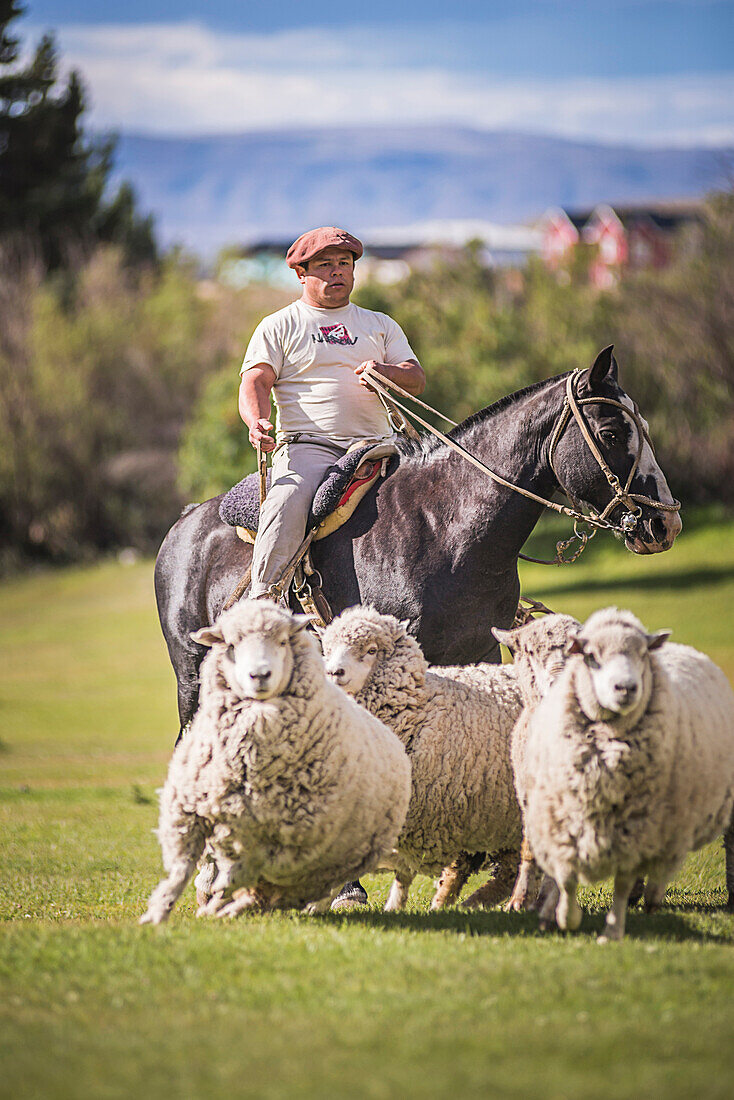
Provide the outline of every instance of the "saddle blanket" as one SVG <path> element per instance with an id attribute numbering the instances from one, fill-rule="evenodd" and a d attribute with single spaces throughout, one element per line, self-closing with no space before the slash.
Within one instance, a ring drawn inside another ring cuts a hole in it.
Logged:
<path id="1" fill-rule="evenodd" d="M 314 496 L 307 523 L 307 532 L 316 526 L 320 528 L 314 539 L 324 538 L 346 522 L 368 490 L 385 471 L 388 459 L 398 453 L 394 442 L 388 441 L 376 444 L 356 445 L 328 469 Z M 245 541 L 253 541 L 258 528 L 259 516 L 259 476 L 256 472 L 247 476 L 226 493 L 220 503 L 219 514 L 222 521 L 236 528 Z M 267 471 L 267 485 L 270 486 L 270 470 Z"/>

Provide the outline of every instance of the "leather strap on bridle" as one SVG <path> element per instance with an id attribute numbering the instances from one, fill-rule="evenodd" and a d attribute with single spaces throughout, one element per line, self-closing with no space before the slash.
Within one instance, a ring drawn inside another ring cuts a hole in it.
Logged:
<path id="1" fill-rule="evenodd" d="M 549 451 L 549 461 L 560 488 L 572 504 L 577 504 L 559 477 L 553 459 L 559 441 L 572 418 L 577 422 L 582 435 L 610 485 L 613 495 L 611 500 L 601 513 L 591 512 L 587 515 L 577 507 L 570 508 L 547 499 L 498 475 L 456 441 L 444 434 L 392 396 L 391 400 L 400 409 L 411 416 L 428 431 L 498 484 L 550 509 L 575 520 L 575 537 L 582 540 L 581 551 L 596 529 L 604 529 L 627 535 L 633 531 L 641 511 L 640 504 L 664 511 L 679 511 L 681 502 L 666 504 L 640 494 L 634 494 L 629 491 L 633 477 L 638 468 L 645 440 L 652 447 L 650 439 L 635 405 L 631 409 L 615 399 L 594 396 L 580 399 L 577 392 L 583 368 L 579 368 L 567 376 L 564 403 L 552 433 Z M 606 462 L 581 412 L 581 407 L 588 404 L 607 404 L 615 406 L 632 419 L 638 430 L 638 445 L 637 452 L 624 488 Z M 368 367 L 364 374 L 378 394 L 386 389 L 400 395 L 452 424 L 449 419 L 406 391 L 396 383 Z M 628 509 L 619 524 L 613 523 L 607 517 L 619 504 Z M 576 529 L 577 522 L 583 522 L 594 528 L 590 536 Z M 559 549 L 559 563 L 565 562 Z"/>

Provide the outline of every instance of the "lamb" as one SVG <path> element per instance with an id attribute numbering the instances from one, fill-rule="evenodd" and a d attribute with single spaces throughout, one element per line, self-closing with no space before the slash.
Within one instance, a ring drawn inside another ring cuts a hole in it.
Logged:
<path id="1" fill-rule="evenodd" d="M 582 919 L 576 896 L 577 882 L 595 883 L 614 874 L 614 897 L 601 941 L 623 939 L 628 895 L 636 878 L 647 875 L 645 902 L 648 909 L 660 905 L 667 883 L 687 854 L 725 833 L 728 909 L 734 909 L 734 695 L 723 673 L 705 655 L 688 646 L 667 643 L 668 631 L 650 635 L 632 613 L 609 607 L 592 615 L 569 646 L 569 660 L 529 718 L 527 737 L 516 778 L 525 814 L 525 830 L 539 865 L 556 881 L 560 897 L 549 896 L 539 915 L 544 926 L 555 916 L 559 928 L 577 930 Z"/>
<path id="2" fill-rule="evenodd" d="M 510 757 L 510 735 L 521 708 L 520 691 L 511 667 L 494 665 L 468 669 L 430 669 L 419 646 L 401 623 L 366 606 L 348 610 L 327 627 L 321 638 L 328 673 L 364 707 L 394 730 L 404 745 L 412 764 L 412 793 L 406 821 L 394 854 L 380 866 L 397 872 L 386 906 L 387 911 L 402 909 L 416 872 L 436 874 L 462 853 L 518 849 L 521 836 L 521 817 L 515 793 Z M 433 908 L 442 903 L 434 898 Z"/>
<path id="3" fill-rule="evenodd" d="M 155 889 L 141 923 L 159 923 L 167 918 L 208 843 L 219 871 L 205 915 L 235 916 L 246 910 L 294 907 L 324 912 L 343 883 L 375 868 L 385 852 L 393 849 L 406 817 L 410 794 L 410 763 L 397 736 L 327 679 L 317 640 L 304 631 L 309 617 L 296 616 L 268 601 L 242 601 L 220 616 L 216 624 L 191 635 L 198 643 L 211 647 L 201 666 L 201 705 L 186 736 L 175 749 L 162 793 L 158 834 L 168 877 Z"/>

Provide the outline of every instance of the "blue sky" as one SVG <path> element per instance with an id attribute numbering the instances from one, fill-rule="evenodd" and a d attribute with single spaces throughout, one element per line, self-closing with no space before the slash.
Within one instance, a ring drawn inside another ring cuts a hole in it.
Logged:
<path id="1" fill-rule="evenodd" d="M 96 0 L 31 0 L 24 24 L 28 37 L 48 28 L 56 31 L 66 60 L 81 70 L 89 87 L 96 125 L 131 131 L 186 134 L 307 126 L 438 122 L 492 129 L 513 129 L 645 144 L 734 144 L 734 0 L 516 0 L 462 0 L 449 6 L 445 0 L 375 0 L 367 6 L 346 3 L 248 0 L 126 0 L 125 4 L 101 4 Z"/>

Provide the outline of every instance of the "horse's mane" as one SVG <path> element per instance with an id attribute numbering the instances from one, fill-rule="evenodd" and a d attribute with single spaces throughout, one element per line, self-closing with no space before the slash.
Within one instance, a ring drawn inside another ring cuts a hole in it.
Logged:
<path id="1" fill-rule="evenodd" d="M 498 414 L 522 399 L 535 393 L 568 376 L 569 372 L 543 379 L 503 397 L 486 407 L 472 414 L 446 433 L 449 437 L 459 439 L 466 431 Z M 426 432 L 417 441 L 400 435 L 397 445 L 400 455 L 405 458 L 417 460 L 425 459 L 446 446 L 441 440 Z"/>

